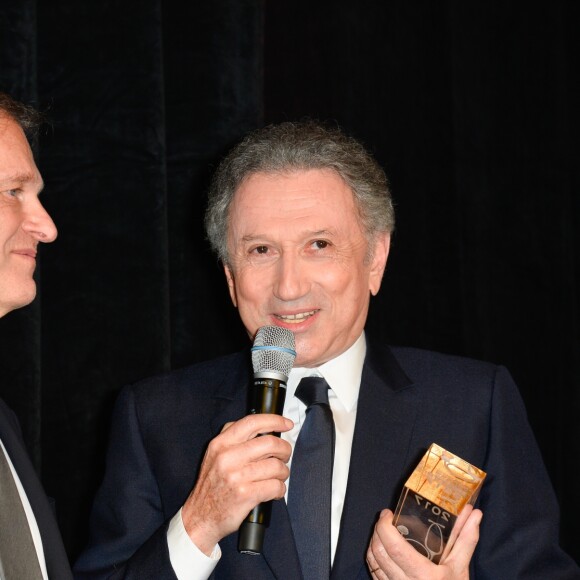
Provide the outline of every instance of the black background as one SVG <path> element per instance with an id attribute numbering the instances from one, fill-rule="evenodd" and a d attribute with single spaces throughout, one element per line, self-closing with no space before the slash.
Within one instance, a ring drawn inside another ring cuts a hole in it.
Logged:
<path id="1" fill-rule="evenodd" d="M 37 274 L 39 297 L 32 305 L 8 315 L 0 324 L 1 396 L 18 412 L 29 448 L 49 494 L 55 498 L 66 546 L 73 560 L 86 541 L 88 509 L 102 473 L 111 407 L 120 388 L 128 382 L 241 348 L 248 342 L 228 297 L 222 273 L 205 240 L 202 225 L 207 180 L 220 156 L 245 132 L 265 123 L 309 117 L 334 121 L 369 147 L 389 174 L 397 210 L 397 229 L 382 292 L 372 303 L 367 333 L 383 340 L 479 358 L 507 365 L 518 383 L 563 510 L 562 544 L 580 561 L 576 468 L 580 455 L 580 345 L 579 272 L 580 258 L 578 2 L 527 3 L 493 0 L 484 3 L 406 0 L 310 2 L 215 0 L 211 2 L 24 0 L 0 3 L 0 88 L 49 112 L 53 128 L 42 135 L 36 154 L 46 185 L 43 201 L 60 229 L 58 241 L 42 249 Z"/>

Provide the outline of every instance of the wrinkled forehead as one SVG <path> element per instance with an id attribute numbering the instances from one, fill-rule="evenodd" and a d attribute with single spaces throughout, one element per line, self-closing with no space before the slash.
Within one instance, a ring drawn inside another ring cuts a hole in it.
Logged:
<path id="1" fill-rule="evenodd" d="M 18 122 L 5 113 L 0 113 L 0 182 L 12 188 L 19 185 L 33 184 L 38 190 L 42 189 L 42 179 L 33 157 L 33 153 L 23 130 Z"/>
<path id="2" fill-rule="evenodd" d="M 360 219 L 352 191 L 334 171 L 310 170 L 279 174 L 259 172 L 255 174 L 239 189 L 230 209 L 227 237 L 230 241 L 258 237 L 267 238 L 273 236 L 279 240 L 293 238 L 297 239 L 325 232 L 336 236 L 341 232 L 356 236 L 365 231 Z"/>
<path id="3" fill-rule="evenodd" d="M 335 169 L 326 167 L 314 168 L 291 168 L 282 170 L 262 171 L 254 171 L 245 176 L 233 193 L 228 208 L 228 229 L 230 228 L 233 214 L 237 212 L 242 205 L 248 206 L 249 198 L 255 197 L 258 191 L 262 193 L 262 200 L 267 199 L 268 195 L 268 183 L 272 184 L 272 197 L 276 196 L 280 205 L 270 206 L 271 210 L 277 213 L 288 199 L 294 199 L 296 191 L 302 191 L 302 197 L 314 197 L 323 192 L 326 198 L 336 196 L 336 202 L 322 211 L 331 212 L 338 211 L 347 206 L 362 227 L 363 223 L 359 201 L 352 188 Z M 285 183 L 287 187 L 277 187 L 281 183 Z"/>
<path id="4" fill-rule="evenodd" d="M 347 188 L 351 195 L 356 206 L 357 200 L 352 188 L 338 171 L 331 167 L 290 167 L 285 169 L 258 170 L 252 171 L 245 175 L 235 189 L 230 200 L 229 206 L 230 208 L 239 198 L 240 191 L 246 191 L 248 183 L 252 181 L 256 181 L 263 177 L 266 181 L 270 180 L 274 181 L 279 178 L 283 179 L 297 177 L 303 177 L 305 182 L 311 181 L 314 183 L 321 176 L 330 177 L 342 186 Z"/>

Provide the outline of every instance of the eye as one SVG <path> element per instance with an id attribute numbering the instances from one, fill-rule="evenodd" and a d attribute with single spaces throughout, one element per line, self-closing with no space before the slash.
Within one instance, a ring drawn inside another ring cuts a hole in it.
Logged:
<path id="1" fill-rule="evenodd" d="M 10 190 L 5 190 L 3 193 L 9 197 L 18 197 L 22 190 L 20 189 L 8 189 Z"/>
<path id="2" fill-rule="evenodd" d="M 314 249 L 321 250 L 328 248 L 330 244 L 328 241 L 324 240 L 314 240 L 316 241 L 312 242 L 312 246 Z"/>
<path id="3" fill-rule="evenodd" d="M 268 247 L 263 245 L 255 247 L 251 251 L 251 253 L 258 254 L 267 254 L 268 252 Z"/>

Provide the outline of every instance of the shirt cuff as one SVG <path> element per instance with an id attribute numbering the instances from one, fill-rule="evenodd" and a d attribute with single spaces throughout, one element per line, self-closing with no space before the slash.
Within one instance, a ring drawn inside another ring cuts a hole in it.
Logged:
<path id="1" fill-rule="evenodd" d="M 221 557 L 221 549 L 217 543 L 210 556 L 205 555 L 192 541 L 186 531 L 182 519 L 180 509 L 170 522 L 167 533 L 167 539 L 169 551 L 170 562 L 178 580 L 207 580 L 213 571 L 218 562 Z"/>

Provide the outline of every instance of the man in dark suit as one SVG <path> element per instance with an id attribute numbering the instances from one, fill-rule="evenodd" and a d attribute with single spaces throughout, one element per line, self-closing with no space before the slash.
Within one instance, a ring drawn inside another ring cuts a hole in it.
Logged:
<path id="1" fill-rule="evenodd" d="M 367 342 L 364 331 L 370 297 L 379 292 L 395 219 L 385 174 L 360 144 L 336 130 L 309 123 L 287 123 L 256 131 L 236 146 L 220 165 L 212 183 L 206 221 L 209 239 L 223 263 L 231 297 L 251 338 L 265 325 L 289 329 L 295 337 L 297 357 L 289 378 L 283 415 L 247 415 L 246 395 L 252 372 L 247 351 L 176 371 L 123 389 L 115 409 L 105 478 L 93 507 L 89 544 L 75 566 L 77 578 L 261 579 L 468 578 L 580 578 L 580 570 L 558 546 L 558 508 L 515 385 L 505 369 L 489 364 L 411 349 L 391 348 Z M 445 562 L 437 565 L 411 547 L 392 524 L 392 511 L 407 477 L 432 441 L 488 472 L 478 506 L 470 515 Z M 236 531 L 255 504 L 276 499 L 260 556 L 238 553 Z M 301 471 L 303 449 L 315 439 L 322 460 Z M 316 476 L 328 446 L 333 452 L 329 482 Z M 308 401 L 303 385 L 321 395 L 315 402 Z M 312 474 L 303 494 L 292 494 Z"/>
<path id="2" fill-rule="evenodd" d="M 37 198 L 43 185 L 24 131 L 34 130 L 39 117 L 32 109 L 17 102 L 4 93 L 0 93 L 0 317 L 15 309 L 30 303 L 35 298 L 36 288 L 33 278 L 38 244 L 54 241 L 57 233 L 54 223 Z M 26 452 L 17 420 L 12 411 L 0 399 L 0 577 L 7 580 L 23 580 L 47 578 L 59 580 L 73 578 L 52 509 Z"/>

